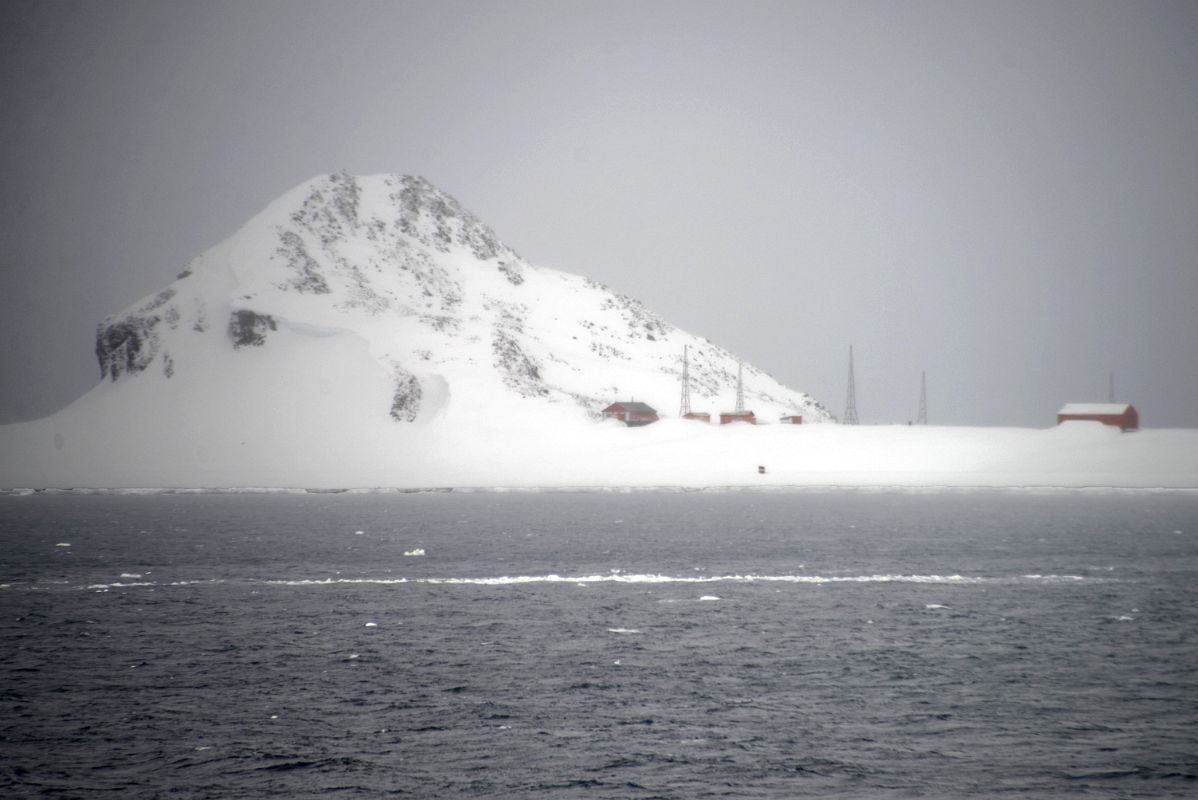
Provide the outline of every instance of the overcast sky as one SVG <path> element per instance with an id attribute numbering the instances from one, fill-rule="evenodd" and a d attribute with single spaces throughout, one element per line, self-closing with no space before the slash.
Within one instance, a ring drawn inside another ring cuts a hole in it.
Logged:
<path id="1" fill-rule="evenodd" d="M 0 5 L 0 336 L 0 422 L 42 416 L 77 398 L 99 379 L 93 351 L 97 322 L 167 285 L 190 259 L 223 240 L 275 197 L 316 173 L 419 173 L 454 196 L 532 263 L 588 276 L 639 299 L 673 324 L 709 338 L 843 414 L 849 345 L 855 346 L 858 414 L 863 423 L 906 422 L 918 412 L 920 372 L 926 371 L 932 423 L 1048 426 L 1065 401 L 1105 401 L 1112 371 L 1118 400 L 1136 403 L 1146 427 L 1198 426 L 1198 2 L 593 2 L 6 2 Z"/>

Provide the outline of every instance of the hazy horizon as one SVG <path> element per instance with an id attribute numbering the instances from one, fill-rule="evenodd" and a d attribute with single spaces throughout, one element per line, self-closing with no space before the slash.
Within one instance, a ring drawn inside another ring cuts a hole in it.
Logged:
<path id="1" fill-rule="evenodd" d="M 530 262 L 593 278 L 641 301 L 671 323 L 715 342 L 842 415 L 852 345 L 861 423 L 902 423 L 916 418 L 922 372 L 926 372 L 931 423 L 1049 427 L 1065 402 L 1105 401 L 1112 372 L 1118 400 L 1136 404 L 1145 428 L 1198 426 L 1198 47 L 1198 5 L 1184 2 L 872 3 L 307 3 L 9 2 L 0 11 L 0 134 L 7 178 L 0 186 L 0 332 L 0 423 L 47 415 L 82 395 L 100 378 L 93 353 L 96 323 L 166 286 L 189 261 L 228 237 L 273 199 L 317 173 L 417 173 L 452 195 Z"/>

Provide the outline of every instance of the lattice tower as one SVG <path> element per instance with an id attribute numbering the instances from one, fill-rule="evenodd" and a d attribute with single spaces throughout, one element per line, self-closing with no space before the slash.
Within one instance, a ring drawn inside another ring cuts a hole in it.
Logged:
<path id="1" fill-rule="evenodd" d="M 684 344 L 683 362 L 681 384 L 681 400 L 679 416 L 684 417 L 691 413 L 691 408 L 689 386 L 689 377 L 688 346 Z"/>
<path id="2" fill-rule="evenodd" d="M 738 362 L 738 379 L 737 388 L 736 407 L 735 409 L 737 413 L 741 413 L 745 411 L 744 404 L 743 379 L 743 362 Z"/>
<path id="3" fill-rule="evenodd" d="M 855 379 L 853 361 L 853 349 L 850 345 L 848 380 L 848 386 L 846 408 L 842 424 L 854 425 L 858 425 L 858 418 L 855 394 Z"/>
<path id="4" fill-rule="evenodd" d="M 921 388 L 917 424 L 924 425 L 928 425 L 927 410 L 927 399 L 926 376 L 926 372 L 921 372 Z"/>

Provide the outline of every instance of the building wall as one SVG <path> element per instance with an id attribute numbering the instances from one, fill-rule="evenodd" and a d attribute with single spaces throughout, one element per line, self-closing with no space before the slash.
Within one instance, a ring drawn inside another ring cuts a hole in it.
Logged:
<path id="1" fill-rule="evenodd" d="M 1125 414 L 1096 414 L 1092 415 L 1076 414 L 1058 414 L 1057 420 L 1058 424 L 1067 421 L 1096 421 L 1111 426 L 1118 427 L 1122 430 L 1136 430 L 1139 426 L 1138 413 L 1131 407 Z"/>

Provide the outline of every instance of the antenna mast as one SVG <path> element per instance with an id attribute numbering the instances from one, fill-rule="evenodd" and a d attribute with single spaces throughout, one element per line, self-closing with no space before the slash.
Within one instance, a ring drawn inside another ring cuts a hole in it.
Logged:
<path id="1" fill-rule="evenodd" d="M 738 361 L 738 378 L 737 389 L 736 406 L 735 410 L 739 414 L 744 412 L 743 374 L 743 362 Z"/>
<path id="2" fill-rule="evenodd" d="M 928 425 L 927 411 L 926 372 L 921 372 L 921 389 L 917 424 L 924 425 Z"/>
<path id="3" fill-rule="evenodd" d="M 847 400 L 846 404 L 846 408 L 842 424 L 854 425 L 858 425 L 858 419 L 855 394 L 855 380 L 853 362 L 853 350 L 850 344 Z"/>
<path id="4" fill-rule="evenodd" d="M 689 377 L 688 346 L 684 345 L 683 365 L 681 382 L 682 386 L 681 391 L 681 403 L 679 416 L 684 418 L 691 413 L 689 386 Z"/>

